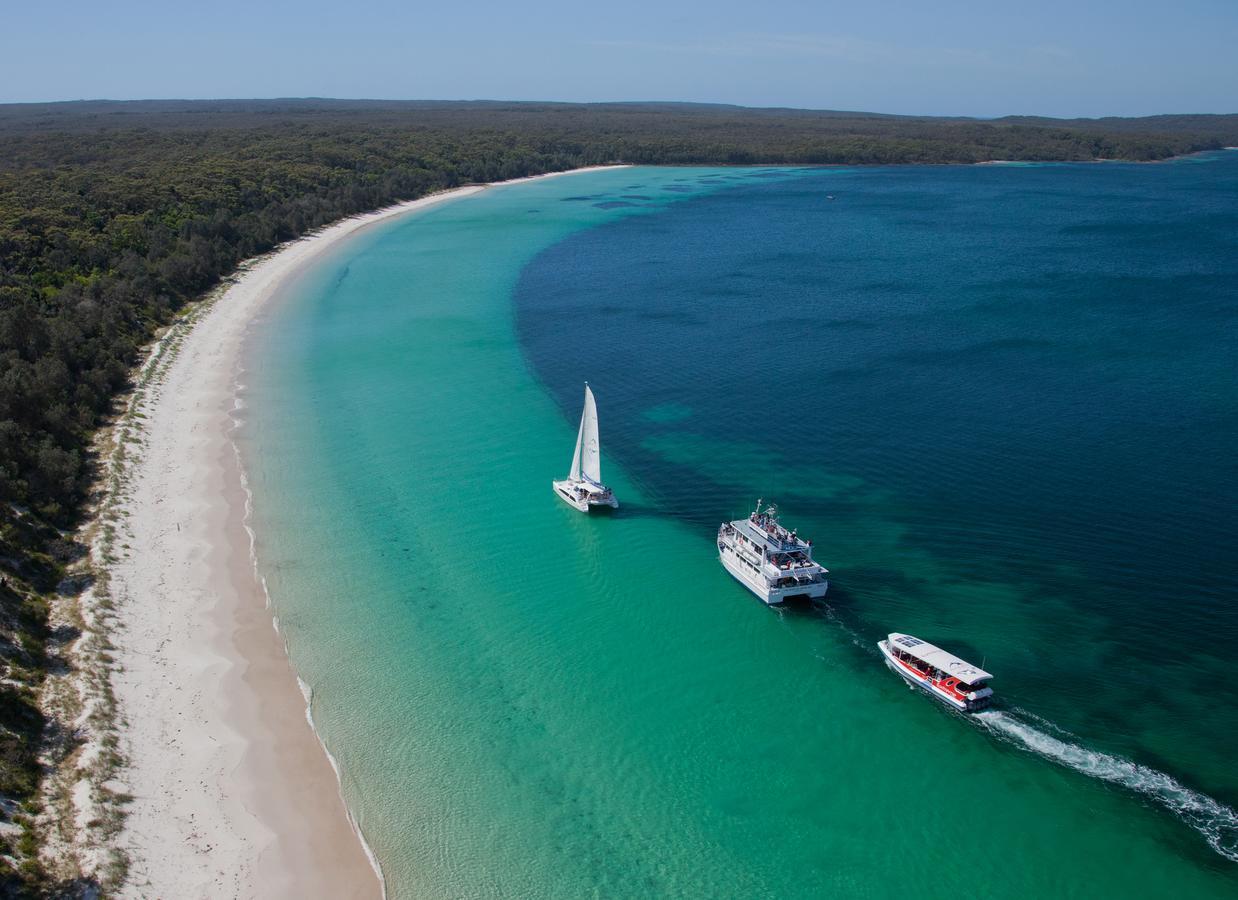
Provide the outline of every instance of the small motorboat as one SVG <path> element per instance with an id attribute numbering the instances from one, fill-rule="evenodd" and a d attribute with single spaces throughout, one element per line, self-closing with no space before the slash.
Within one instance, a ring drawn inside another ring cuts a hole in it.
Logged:
<path id="1" fill-rule="evenodd" d="M 988 707 L 993 693 L 987 682 L 994 676 L 936 646 L 909 635 L 891 632 L 887 640 L 879 641 L 878 646 L 889 668 L 901 676 L 913 687 L 918 688 L 959 711 L 971 712 Z"/>

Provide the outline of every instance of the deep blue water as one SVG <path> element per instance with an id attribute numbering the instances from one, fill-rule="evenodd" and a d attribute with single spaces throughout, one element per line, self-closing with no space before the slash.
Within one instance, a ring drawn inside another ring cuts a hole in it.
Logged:
<path id="1" fill-rule="evenodd" d="M 893 630 L 909 631 L 988 664 L 1005 706 L 1072 734 L 1083 745 L 1155 768 L 1230 804 L 1238 803 L 1238 684 L 1230 673 L 1238 632 L 1238 152 L 1158 164 L 932 167 L 806 170 L 792 180 L 736 178 L 738 186 L 575 234 L 541 253 L 522 273 L 516 296 L 520 340 L 533 369 L 572 421 L 584 377 L 594 384 L 601 410 L 604 448 L 654 497 L 656 515 L 675 517 L 708 536 L 721 518 L 743 513 L 758 496 L 778 501 L 787 519 L 813 536 L 833 574 L 833 615 L 866 642 Z"/>

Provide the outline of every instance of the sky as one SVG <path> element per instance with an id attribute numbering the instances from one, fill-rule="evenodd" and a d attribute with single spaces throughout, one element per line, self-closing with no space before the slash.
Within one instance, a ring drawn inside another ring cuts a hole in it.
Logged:
<path id="1" fill-rule="evenodd" d="M 493 3 L 408 0 L 219 0 L 187 4 L 172 0 L 0 0 L 0 102 L 84 99 L 315 97 L 396 99 L 615 100 L 675 100 L 933 115 L 991 116 L 1029 114 L 1066 117 L 1238 111 L 1238 0 L 1125 0 L 971 0 L 808 0 L 672 0 L 613 3 L 557 0 Z"/>

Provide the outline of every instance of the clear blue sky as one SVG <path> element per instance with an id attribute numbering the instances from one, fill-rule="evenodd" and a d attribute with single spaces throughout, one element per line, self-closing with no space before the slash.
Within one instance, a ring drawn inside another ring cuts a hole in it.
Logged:
<path id="1" fill-rule="evenodd" d="M 0 12 L 0 101 L 311 96 L 421 99 L 684 100 L 907 113 L 991 116 L 1012 113 L 1064 116 L 1137 115 L 1170 112 L 1238 112 L 1238 0 L 1125 0 L 972 0 L 805 0 L 730 0 L 492 3 L 397 0 L 258 0 L 10 1 Z"/>

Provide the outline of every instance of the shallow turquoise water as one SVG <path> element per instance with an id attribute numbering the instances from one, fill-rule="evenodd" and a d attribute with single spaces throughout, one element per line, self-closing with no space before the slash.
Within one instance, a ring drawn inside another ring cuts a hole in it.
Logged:
<path id="1" fill-rule="evenodd" d="M 1081 435 L 1047 462 L 1009 432 L 1038 372 L 989 357 L 1013 329 L 1052 344 L 1063 330 L 1094 346 L 1121 328 L 1166 335 L 1178 318 L 1157 312 L 1157 274 L 1127 271 L 1144 254 L 1062 246 L 1035 214 L 1066 228 L 1104 224 L 1105 193 L 1161 216 L 1196 215 L 1202 238 L 1161 255 L 1192 269 L 1173 278 L 1215 280 L 1211 325 L 1221 343 L 1233 336 L 1233 163 L 1194 166 L 834 170 L 626 169 L 498 188 L 362 234 L 308 274 L 260 326 L 252 343 L 243 447 L 253 484 L 260 559 L 298 670 L 313 689 L 314 721 L 343 768 L 345 793 L 381 863 L 392 896 L 904 896 L 908 884 L 933 884 L 933 896 L 1232 896 L 1238 885 L 1234 851 L 1231 690 L 1212 710 L 1197 690 L 1140 705 L 1112 659 L 1140 630 L 1113 632 L 1122 591 L 1090 599 L 1117 564 L 1060 540 L 1049 564 L 1043 548 L 1112 510 L 1086 446 L 1114 434 L 1175 460 L 1165 443 L 1118 429 L 1096 436 L 1085 409 L 1070 423 L 1065 399 L 1045 411 L 1060 427 L 1031 430 L 1043 446 Z M 834 570 L 836 604 L 816 611 L 777 614 L 742 591 L 717 564 L 711 538 L 719 518 L 742 513 L 758 491 L 779 498 Z M 1170 377 L 1146 376 L 1138 358 L 1122 358 L 1103 376 L 1050 349 L 1060 387 L 1082 372 L 1113 391 L 1071 401 L 1113 411 L 1134 389 L 1148 402 L 1177 401 L 1185 426 L 1215 436 L 1234 416 L 1232 374 L 1193 343 L 1180 340 Z M 957 718 L 910 694 L 875 660 L 871 642 L 899 627 L 988 658 L 1008 705 L 982 724 Z M 625 504 L 616 517 L 584 518 L 553 498 L 549 485 L 569 464 L 580 380 L 595 384 L 601 411 L 605 474 Z M 1041 297 L 1044 279 L 1135 278 L 1136 306 L 1116 313 L 1002 308 L 978 327 L 963 311 L 986 300 L 985 277 L 998 257 L 1008 270 L 1001 298 Z M 726 390 L 768 347 L 784 340 L 775 384 L 793 383 L 818 420 L 812 428 L 766 427 L 759 389 L 739 402 Z M 1232 612 L 1212 612 L 1197 589 L 1175 603 L 1188 621 L 1174 637 L 1233 634 Z M 1148 184 L 1174 170 L 1217 185 L 1218 209 L 1171 203 L 1183 184 Z M 1182 468 L 1209 474 L 1212 500 L 1224 511 L 1233 469 L 1200 452 Z M 1191 553 L 1191 577 L 1222 599 L 1232 571 Z M 1210 685 L 1214 656 L 1170 666 L 1188 685 Z M 1022 485 L 1053 491 L 1052 520 L 1030 516 Z M 1230 520 L 1196 516 L 1207 548 Z M 808 314 L 819 347 L 788 326 Z M 1141 628 L 1160 634 L 1176 617 L 1151 615 Z M 1101 273 L 1069 269 L 1088 256 Z M 1119 504 L 1116 532 L 1133 530 Z M 1052 653 L 1080 661 L 1066 671 Z"/>

